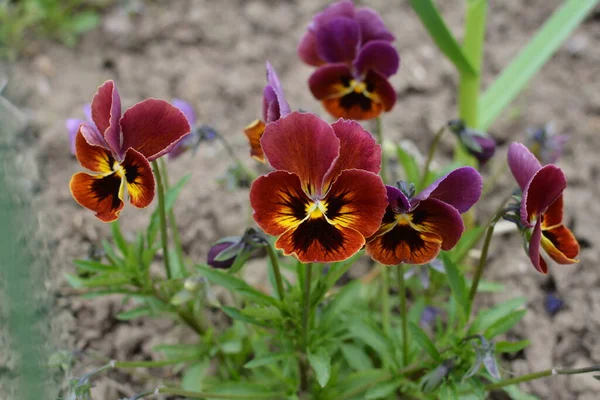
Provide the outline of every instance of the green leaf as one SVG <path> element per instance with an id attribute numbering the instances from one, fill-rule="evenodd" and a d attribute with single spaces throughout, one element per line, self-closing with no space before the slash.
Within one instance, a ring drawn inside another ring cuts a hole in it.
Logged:
<path id="1" fill-rule="evenodd" d="M 71 274 L 65 273 L 65 277 L 70 285 L 75 288 L 91 288 L 107 286 L 108 287 L 114 286 L 118 286 L 124 284 L 129 283 L 129 279 L 120 275 L 113 274 L 107 275 L 99 275 L 92 278 L 84 278 Z"/>
<path id="2" fill-rule="evenodd" d="M 440 50 L 455 66 L 460 73 L 474 76 L 478 74 L 477 72 L 463 52 L 459 44 L 445 23 L 444 19 L 440 14 L 432 0 L 410 0 L 410 4 L 421 20 L 421 21 Z"/>
<path id="3" fill-rule="evenodd" d="M 100 21 L 100 17 L 97 12 L 91 11 L 84 11 L 86 12 L 81 12 L 70 18 L 72 18 L 69 24 L 69 28 L 73 33 L 78 34 L 82 34 L 94 29 Z"/>
<path id="4" fill-rule="evenodd" d="M 133 309 L 117 314 L 116 317 L 118 320 L 125 321 L 130 320 L 141 317 L 151 315 L 151 311 L 146 304 Z"/>
<path id="5" fill-rule="evenodd" d="M 187 368 L 184 373 L 182 379 L 182 384 L 181 382 L 182 389 L 189 391 L 200 392 L 206 388 L 203 381 L 206 379 L 209 366 L 210 366 L 210 361 L 207 359 L 199 363 L 194 364 Z"/>
<path id="6" fill-rule="evenodd" d="M 539 398 L 535 396 L 521 392 L 518 386 L 519 385 L 513 385 L 505 387 L 502 389 L 514 400 L 539 400 Z"/>
<path id="7" fill-rule="evenodd" d="M 251 324 L 264 327 L 269 327 L 270 325 L 244 314 L 237 309 L 232 307 L 224 306 L 220 309 L 230 317 L 235 320 Z"/>
<path id="8" fill-rule="evenodd" d="M 182 289 L 182 290 L 178 292 L 171 298 L 170 302 L 171 304 L 176 306 L 184 304 L 194 299 L 195 298 L 195 294 L 185 289 Z"/>
<path id="9" fill-rule="evenodd" d="M 361 320 L 354 320 L 349 325 L 348 329 L 352 337 L 359 339 L 372 348 L 377 352 L 381 360 L 389 359 L 391 353 L 389 343 L 384 334 L 377 328 L 371 324 Z"/>
<path id="10" fill-rule="evenodd" d="M 334 286 L 337 282 L 352 266 L 363 254 L 363 251 L 359 251 L 353 256 L 347 260 L 340 262 L 332 263 L 326 276 L 326 282 L 327 290 Z"/>
<path id="11" fill-rule="evenodd" d="M 123 258 L 119 257 L 115 252 L 111 244 L 106 240 L 102 240 L 102 246 L 106 256 L 112 264 L 120 268 L 124 268 L 125 267 L 125 263 Z"/>
<path id="12" fill-rule="evenodd" d="M 341 349 L 343 355 L 346 360 L 352 369 L 359 371 L 367 370 L 373 368 L 373 364 L 371 360 L 363 348 L 353 344 L 348 343 L 346 344 L 342 344 Z"/>
<path id="13" fill-rule="evenodd" d="M 469 330 L 470 333 L 479 333 L 485 331 L 497 321 L 507 316 L 517 309 L 525 304 L 527 300 L 525 297 L 519 297 L 512 299 L 488 309 L 480 311 Z"/>
<path id="14" fill-rule="evenodd" d="M 281 313 L 277 307 L 271 306 L 264 307 L 262 306 L 248 306 L 241 310 L 242 313 L 251 317 L 260 319 L 265 320 L 274 320 L 281 319 Z"/>
<path id="15" fill-rule="evenodd" d="M 380 399 L 385 398 L 394 394 L 397 389 L 402 385 L 402 381 L 398 381 L 396 382 L 379 384 L 368 390 L 365 394 L 365 399 L 369 400 L 374 399 Z"/>
<path id="16" fill-rule="evenodd" d="M 173 207 L 181 191 L 185 185 L 189 180 L 191 178 L 191 174 L 188 174 L 183 177 L 173 186 L 169 187 L 165 194 L 165 206 L 166 212 L 169 212 Z M 148 247 L 151 247 L 153 245 L 159 230 L 160 222 L 160 216 L 159 209 L 157 206 L 151 217 L 150 223 L 147 229 L 148 243 Z"/>
<path id="17" fill-rule="evenodd" d="M 321 387 L 325 387 L 329 381 L 331 370 L 331 360 L 329 355 L 323 347 L 321 347 L 313 354 L 309 349 L 308 354 L 308 359 L 311 366 L 315 373 L 318 382 Z"/>
<path id="18" fill-rule="evenodd" d="M 530 344 L 530 340 L 523 340 L 515 342 L 501 341 L 495 344 L 495 349 L 496 353 L 514 353 L 519 351 L 525 348 Z"/>
<path id="19" fill-rule="evenodd" d="M 477 226 L 471 228 L 464 232 L 456 246 L 448 253 L 453 262 L 458 264 L 461 263 L 468 253 L 478 242 L 481 239 L 486 228 L 485 226 Z"/>
<path id="20" fill-rule="evenodd" d="M 422 349 L 426 351 L 429 356 L 433 359 L 437 361 L 442 361 L 439 353 L 435 346 L 435 345 L 427 335 L 420 327 L 413 323 L 409 323 L 409 329 L 412 335 L 412 339 L 416 341 Z"/>
<path id="21" fill-rule="evenodd" d="M 528 43 L 501 73 L 485 92 L 480 101 L 479 107 L 480 121 L 478 128 L 486 131 L 500 114 L 523 89 L 567 38 L 579 25 L 590 11 L 594 8 L 599 0 L 567 0 L 560 6 L 536 33 Z"/>
<path id="22" fill-rule="evenodd" d="M 458 269 L 456 265 L 447 255 L 443 255 L 443 262 L 448 280 L 452 291 L 453 296 L 462 309 L 465 316 L 467 315 L 468 303 L 467 292 L 466 285 L 464 277 Z"/>
<path id="23" fill-rule="evenodd" d="M 410 183 L 418 183 L 420 180 L 420 172 L 418 164 L 414 156 L 407 151 L 399 144 L 397 147 L 397 157 L 405 172 L 404 180 Z"/>
<path id="24" fill-rule="evenodd" d="M 498 320 L 488 328 L 485 332 L 484 336 L 490 340 L 499 335 L 506 332 L 511 329 L 525 316 L 526 310 L 520 310 L 512 313 L 503 318 Z"/>
<path id="25" fill-rule="evenodd" d="M 264 305 L 272 305 L 279 308 L 281 303 L 276 299 L 263 293 L 260 291 L 254 288 L 241 279 L 222 271 L 214 269 L 205 265 L 195 265 L 194 268 L 203 276 L 213 283 L 222 286 L 230 291 L 246 296 Z"/>
<path id="26" fill-rule="evenodd" d="M 178 359 L 184 357 L 191 356 L 196 356 L 200 357 L 202 351 L 201 347 L 197 344 L 161 344 L 154 347 L 153 350 L 159 352 L 163 352 L 167 359 Z"/>
<path id="27" fill-rule="evenodd" d="M 112 235 L 116 245 L 124 256 L 127 256 L 128 249 L 129 247 L 126 240 L 123 236 L 120 228 L 120 224 L 119 219 L 111 223 L 111 229 Z"/>
<path id="28" fill-rule="evenodd" d="M 269 354 L 265 356 L 257 357 L 250 361 L 245 364 L 244 367 L 250 369 L 272 364 L 278 361 L 293 357 L 295 355 L 290 352 L 286 352 L 282 353 L 277 353 Z"/>
<path id="29" fill-rule="evenodd" d="M 91 260 L 74 260 L 73 263 L 76 267 L 82 270 L 87 271 L 104 273 L 109 272 L 117 272 L 118 268 L 114 267 L 114 266 Z"/>

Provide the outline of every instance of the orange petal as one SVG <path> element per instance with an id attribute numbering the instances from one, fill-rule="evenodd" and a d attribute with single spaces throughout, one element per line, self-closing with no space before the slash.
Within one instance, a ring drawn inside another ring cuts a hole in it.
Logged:
<path id="1" fill-rule="evenodd" d="M 563 195 L 561 194 L 548 208 L 543 214 L 541 223 L 542 229 L 546 230 L 562 224 L 563 214 Z"/>
<path id="2" fill-rule="evenodd" d="M 345 260 L 349 258 L 361 249 L 365 242 L 364 236 L 353 229 L 344 227 L 340 225 L 333 226 L 323 217 L 307 219 L 296 227 L 290 229 L 278 238 L 275 244 L 276 248 L 283 250 L 285 255 L 293 255 L 300 261 L 305 263 L 310 262 L 335 262 Z"/>
<path id="3" fill-rule="evenodd" d="M 280 235 L 291 228 L 298 226 L 307 216 L 307 210 L 311 201 L 304 192 L 301 187 L 300 180 L 297 175 L 282 171 L 275 171 L 267 175 L 260 177 L 253 182 L 250 193 L 250 199 L 251 205 L 254 211 L 253 217 L 256 222 L 266 233 L 276 236 Z"/>
<path id="4" fill-rule="evenodd" d="M 107 174 L 111 173 L 114 169 L 115 163 L 115 159 L 110 151 L 100 146 L 89 144 L 83 135 L 81 130 L 84 125 L 82 124 L 79 128 L 76 138 L 75 144 L 76 152 L 76 156 L 82 166 L 92 171 Z"/>
<path id="5" fill-rule="evenodd" d="M 117 172 L 104 176 L 96 175 L 96 176 L 81 172 L 74 175 L 71 180 L 70 185 L 71 192 L 74 198 L 80 205 L 93 211 L 96 213 L 96 217 L 105 222 L 113 221 L 117 219 L 124 205 L 122 200 L 123 184 L 123 180 Z"/>
<path id="6" fill-rule="evenodd" d="M 322 201 L 326 210 L 325 215 L 332 224 L 354 229 L 366 238 L 375 233 L 379 228 L 388 203 L 386 189 L 380 177 L 374 173 L 362 170 L 344 170 L 332 185 L 326 196 Z"/>
<path id="7" fill-rule="evenodd" d="M 130 203 L 136 207 L 143 208 L 149 205 L 152 201 L 155 191 L 155 182 L 150 164 L 142 154 L 130 148 L 126 153 L 125 158 L 121 164 L 124 170 L 126 184 Z"/>
<path id="8" fill-rule="evenodd" d="M 576 238 L 568 228 L 561 224 L 549 230 L 542 230 L 542 234 L 541 245 L 550 257 L 556 262 L 560 264 L 571 264 L 579 261 L 575 258 L 578 256 L 580 248 Z"/>
<path id="9" fill-rule="evenodd" d="M 424 264 L 429 262 L 437 256 L 441 248 L 442 240 L 438 235 L 431 233 L 418 232 L 406 224 L 398 224 L 392 229 L 382 235 L 376 237 L 367 244 L 366 249 L 373 259 L 385 265 L 396 265 L 401 263 L 416 264 Z"/>
<path id="10" fill-rule="evenodd" d="M 409 214 L 411 218 L 411 226 L 416 230 L 420 232 L 426 232 L 438 235 L 442 240 L 442 249 L 446 251 L 452 249 L 459 240 L 464 230 L 464 225 L 460 213 L 453 207 L 440 200 L 431 198 L 420 202 L 418 206 Z"/>
<path id="11" fill-rule="evenodd" d="M 263 150 L 260 141 L 265 129 L 265 123 L 258 119 L 253 122 L 244 128 L 244 132 L 248 139 L 250 146 L 250 151 L 251 157 L 260 162 L 265 163 L 265 158 Z"/>

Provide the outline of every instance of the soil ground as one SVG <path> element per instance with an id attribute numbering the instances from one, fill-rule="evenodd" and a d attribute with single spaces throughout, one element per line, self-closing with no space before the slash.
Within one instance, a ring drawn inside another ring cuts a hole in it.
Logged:
<path id="1" fill-rule="evenodd" d="M 291 107 L 325 114 L 306 88 L 311 69 L 298 60 L 295 48 L 311 16 L 325 5 L 322 1 L 251 1 L 181 0 L 146 2 L 139 14 L 129 17 L 118 5 L 108 10 L 99 28 L 86 35 L 74 49 L 47 42 L 31 43 L 23 59 L 11 64 L 0 64 L 0 73 L 11 79 L 5 95 L 30 116 L 34 129 L 19 141 L 19 158 L 26 167 L 25 184 L 35 202 L 38 220 L 51 261 L 47 285 L 54 307 L 51 326 L 57 348 L 93 351 L 115 359 L 146 359 L 156 343 L 184 341 L 191 333 L 166 321 L 119 323 L 112 317 L 123 307 L 118 297 L 90 301 L 67 295 L 63 272 L 72 271 L 71 260 L 87 256 L 110 230 L 72 200 L 67 186 L 71 175 L 82 168 L 70 154 L 64 122 L 67 117 L 83 117 L 81 108 L 105 79 L 115 79 L 125 106 L 147 97 L 185 99 L 195 105 L 199 120 L 214 126 L 233 144 L 236 153 L 248 165 L 252 165 L 242 128 L 260 115 L 265 60 L 269 60 L 278 72 Z M 527 129 L 553 122 L 557 131 L 571 136 L 561 165 L 570 181 L 566 194 L 566 219 L 584 245 L 577 265 L 567 266 L 552 265 L 548 277 L 536 273 L 521 250 L 519 237 L 509 233 L 494 239 L 485 278 L 505 284 L 506 292 L 485 297 L 486 303 L 521 295 L 527 296 L 529 312 L 513 333 L 517 337 L 529 337 L 533 342 L 521 357 L 504 365 L 510 373 L 520 374 L 556 366 L 583 366 L 600 363 L 600 245 L 599 238 L 600 206 L 599 164 L 600 135 L 600 8 L 596 8 L 491 129 L 502 145 L 496 161 L 503 163 L 507 142 L 524 139 Z M 392 143 L 407 138 L 425 152 L 435 130 L 456 115 L 457 77 L 450 63 L 442 57 L 406 2 L 379 0 L 364 2 L 381 13 L 398 40 L 394 42 L 402 57 L 401 71 L 391 79 L 400 97 L 394 109 L 383 118 L 385 134 Z M 219 237 L 242 233 L 248 211 L 247 190 L 229 191 L 217 182 L 231 163 L 219 143 L 206 143 L 193 158 L 189 155 L 169 165 L 172 180 L 192 171 L 193 178 L 183 192 L 176 209 L 186 251 L 193 260 L 203 260 L 211 242 Z M 485 87 L 561 2 L 557 0 L 490 2 L 484 74 Z M 523 390 L 544 399 L 597 400 L 600 384 L 588 376 L 556 377 L 524 385 Z M 141 377 L 112 373 L 99 380 L 94 391 L 99 400 L 132 395 L 142 388 Z M 463 12 L 462 0 L 438 2 L 452 29 L 460 36 Z M 149 212 L 126 207 L 122 215 L 122 226 L 130 234 L 144 225 Z M 566 305 L 554 318 L 544 310 L 544 298 L 551 286 Z M 507 176 L 491 192 L 503 196 L 513 185 Z M 498 198 L 480 206 L 482 216 L 495 208 Z M 447 157 L 453 143 L 450 139 L 443 141 L 443 152 Z"/>

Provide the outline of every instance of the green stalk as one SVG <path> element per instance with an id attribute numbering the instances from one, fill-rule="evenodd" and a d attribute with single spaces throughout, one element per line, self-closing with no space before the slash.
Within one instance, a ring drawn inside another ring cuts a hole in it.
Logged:
<path id="1" fill-rule="evenodd" d="M 408 366 L 408 326 L 406 296 L 406 291 L 404 275 L 403 267 L 402 263 L 397 266 L 397 274 L 398 286 L 400 302 L 400 311 L 402 322 L 402 329 L 403 351 L 403 366 Z"/>
<path id="2" fill-rule="evenodd" d="M 436 152 L 438 145 L 445 130 L 445 126 L 443 126 L 436 134 L 431 145 L 430 145 L 427 159 L 424 168 L 420 183 L 417 188 L 417 192 L 423 189 L 427 180 L 427 177 L 429 173 L 432 161 Z"/>
<path id="3" fill-rule="evenodd" d="M 280 269 L 279 262 L 277 255 L 275 251 L 270 243 L 266 243 L 265 246 L 270 260 L 273 267 L 273 270 L 276 282 L 277 289 L 279 300 L 283 300 L 284 296 L 284 292 L 283 281 Z"/>
<path id="4" fill-rule="evenodd" d="M 475 295 L 476 295 L 478 286 L 487 262 L 488 251 L 491 241 L 495 227 L 495 220 L 488 226 L 481 254 L 476 271 L 471 287 L 468 300 L 467 318 L 470 316 Z"/>
<path id="5" fill-rule="evenodd" d="M 380 175 L 384 183 L 388 181 L 387 170 L 387 166 L 388 162 L 386 153 L 384 147 L 384 143 L 381 117 L 376 117 L 376 125 L 375 134 L 378 142 L 381 147 L 382 153 L 382 157 Z"/>
<path id="6" fill-rule="evenodd" d="M 390 331 L 390 315 L 391 311 L 390 302 L 390 293 L 389 295 L 390 287 L 390 278 L 389 267 L 381 264 L 380 266 L 381 270 L 382 284 L 382 322 L 385 333 L 389 335 Z"/>
<path id="7" fill-rule="evenodd" d="M 177 364 L 185 362 L 194 361 L 198 361 L 198 357 L 196 356 L 193 357 L 189 356 L 175 359 L 163 360 L 141 361 L 114 361 L 114 360 L 110 362 L 113 368 L 144 368 L 159 367 Z"/>
<path id="8" fill-rule="evenodd" d="M 465 22 L 465 31 L 463 49 L 465 55 L 469 60 L 476 72 L 475 74 L 464 72 L 460 74 L 459 95 L 459 116 L 465 123 L 467 127 L 477 129 L 479 126 L 478 114 L 479 106 L 480 84 L 486 21 L 487 5 L 487 0 L 468 0 L 467 4 Z M 466 163 L 470 165 L 474 165 L 475 161 L 473 157 L 469 155 L 466 149 L 461 145 L 456 147 L 455 159 Z"/>
<path id="9" fill-rule="evenodd" d="M 600 366 L 592 366 L 590 367 L 576 368 L 572 369 L 566 368 L 554 368 L 536 372 L 513 378 L 489 384 L 484 387 L 486 391 L 491 391 L 515 384 L 517 384 L 534 380 L 555 375 L 571 375 L 594 372 L 600 372 Z"/>
<path id="10" fill-rule="evenodd" d="M 168 240 L 166 211 L 165 196 L 162 177 L 161 174 L 160 167 L 157 161 L 153 161 L 152 164 L 154 174 L 156 178 L 156 184 L 158 195 L 160 224 L 164 263 L 167 277 L 167 279 L 171 279 L 172 275 L 169 258 Z"/>
<path id="11" fill-rule="evenodd" d="M 183 267 L 184 262 L 184 258 L 183 249 L 182 245 L 178 226 L 176 220 L 175 214 L 173 209 L 169 209 L 169 220 L 173 238 L 173 242 L 175 246 L 175 250 L 180 263 Z M 163 172 L 163 184 L 166 190 L 168 190 L 170 186 L 167 169 L 165 164 L 162 158 L 159 159 L 159 164 Z"/>
<path id="12" fill-rule="evenodd" d="M 284 398 L 286 393 L 279 393 L 275 392 L 256 394 L 224 394 L 204 392 L 187 391 L 179 388 L 161 387 L 152 392 L 155 394 L 168 394 L 185 397 L 193 399 L 233 399 L 265 399 Z"/>
<path id="13" fill-rule="evenodd" d="M 309 319 L 310 313 L 310 294 L 312 274 L 312 263 L 308 263 L 304 265 L 305 269 L 303 297 L 302 327 L 301 348 L 302 355 L 299 358 L 300 382 L 300 392 L 302 393 L 307 391 L 309 387 L 308 378 L 308 365 L 306 357 L 308 342 Z"/>

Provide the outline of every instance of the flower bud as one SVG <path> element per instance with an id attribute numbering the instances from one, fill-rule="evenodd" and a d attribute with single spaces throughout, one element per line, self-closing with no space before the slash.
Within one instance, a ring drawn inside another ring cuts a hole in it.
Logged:
<path id="1" fill-rule="evenodd" d="M 496 145 L 495 140 L 484 133 L 467 128 L 462 120 L 453 120 L 448 123 L 449 129 L 458 137 L 460 141 L 470 154 L 475 157 L 482 166 L 495 154 Z"/>
<path id="2" fill-rule="evenodd" d="M 217 243 L 210 248 L 207 257 L 207 264 L 213 268 L 224 269 L 230 268 L 234 263 L 240 249 L 242 249 L 241 242 L 238 237 L 238 241 L 225 241 Z"/>

